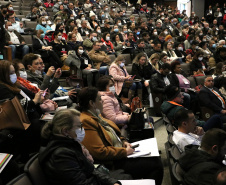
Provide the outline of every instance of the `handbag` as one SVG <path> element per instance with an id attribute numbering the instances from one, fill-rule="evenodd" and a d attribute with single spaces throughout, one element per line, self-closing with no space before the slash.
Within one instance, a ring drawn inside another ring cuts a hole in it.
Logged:
<path id="1" fill-rule="evenodd" d="M 144 114 L 146 110 L 144 109 L 146 108 L 141 109 L 143 108 L 139 108 L 135 110 L 132 114 L 128 125 L 130 131 L 131 130 L 140 130 L 144 129 L 145 121 Z"/>
<path id="2" fill-rule="evenodd" d="M 66 80 L 67 84 L 71 87 L 76 88 L 83 88 L 84 87 L 83 80 L 82 79 L 77 77 L 77 75 L 72 75 L 66 78 Z"/>
<path id="3" fill-rule="evenodd" d="M 135 97 L 132 99 L 131 106 L 131 112 L 133 112 L 138 108 L 142 108 L 142 103 L 140 99 L 138 98 L 140 97 Z"/>
<path id="4" fill-rule="evenodd" d="M 0 103 L 0 130 L 5 129 L 14 129 L 25 130 L 30 126 L 30 122 L 26 114 L 17 97 L 12 98 L 14 99 L 8 100 L 3 101 L 5 102 Z"/>

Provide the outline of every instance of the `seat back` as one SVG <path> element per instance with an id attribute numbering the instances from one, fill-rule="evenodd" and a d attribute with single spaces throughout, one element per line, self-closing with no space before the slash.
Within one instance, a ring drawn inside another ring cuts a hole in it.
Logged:
<path id="1" fill-rule="evenodd" d="M 190 86 L 191 88 L 195 88 L 197 85 L 194 77 L 187 77 L 187 78 L 190 82 Z"/>
<path id="2" fill-rule="evenodd" d="M 112 55 L 108 55 L 111 60 L 112 63 L 115 59 L 116 58 L 114 54 L 110 54 Z"/>
<path id="3" fill-rule="evenodd" d="M 152 96 L 154 105 L 154 109 L 157 116 L 161 116 L 162 115 L 161 110 L 161 108 L 160 108 L 163 102 L 163 94 L 159 93 L 158 94 L 153 92 L 152 91 Z"/>
<path id="4" fill-rule="evenodd" d="M 207 121 L 210 117 L 214 115 L 214 114 L 213 110 L 212 110 L 207 107 L 203 107 L 201 106 L 200 108 L 201 112 L 201 116 L 204 121 Z"/>
<path id="5" fill-rule="evenodd" d="M 173 134 L 169 134 L 167 138 L 168 141 L 171 147 L 176 144 L 174 142 L 173 139 Z"/>
<path id="6" fill-rule="evenodd" d="M 28 46 L 32 46 L 33 42 L 32 39 L 32 35 L 23 35 L 23 39 L 24 37 L 25 42 Z"/>
<path id="7" fill-rule="evenodd" d="M 131 57 L 131 55 L 129 54 L 120 54 L 124 56 L 123 57 L 125 58 L 125 65 L 127 65 L 132 64 Z"/>
<path id="8" fill-rule="evenodd" d="M 33 185 L 48 185 L 48 184 L 45 177 L 43 172 L 39 164 L 38 158 L 38 154 L 37 154 L 33 156 L 26 164 L 24 168 L 24 170 L 28 175 L 31 180 Z"/>
<path id="9" fill-rule="evenodd" d="M 173 132 L 177 129 L 170 123 L 166 125 L 166 129 L 168 134 L 173 134 Z"/>
<path id="10" fill-rule="evenodd" d="M 36 29 L 37 23 L 36 21 L 25 21 L 25 24 L 26 28 L 31 28 Z"/>
<path id="11" fill-rule="evenodd" d="M 205 77 L 206 76 L 198 76 L 196 77 L 195 77 L 197 84 L 198 85 L 202 85 L 203 86 L 204 85 Z"/>
<path id="12" fill-rule="evenodd" d="M 182 152 L 180 150 L 177 145 L 173 145 L 169 150 L 171 156 L 175 162 L 177 162 L 181 156 Z"/>
<path id="13" fill-rule="evenodd" d="M 178 162 L 177 162 L 173 164 L 172 168 L 172 172 L 175 179 L 177 180 L 178 184 L 182 184 L 184 175 L 186 173 L 184 171 L 180 166 Z"/>
<path id="14" fill-rule="evenodd" d="M 129 74 L 131 75 L 132 71 L 132 65 L 128 65 L 126 66 L 125 66 L 128 73 Z"/>
<path id="15" fill-rule="evenodd" d="M 17 177 L 13 179 L 13 180 L 6 184 L 7 185 L 33 185 L 29 178 L 26 174 L 22 174 Z"/>
<path id="16" fill-rule="evenodd" d="M 181 64 L 181 68 L 188 76 L 190 73 L 190 64 L 188 63 L 183 63 Z"/>

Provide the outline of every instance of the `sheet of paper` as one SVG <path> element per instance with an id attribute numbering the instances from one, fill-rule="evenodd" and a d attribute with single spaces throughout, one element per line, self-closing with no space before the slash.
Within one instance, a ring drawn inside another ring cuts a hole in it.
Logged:
<path id="1" fill-rule="evenodd" d="M 46 114 L 43 115 L 40 120 L 49 121 L 53 119 L 54 115 L 46 113 Z"/>
<path id="2" fill-rule="evenodd" d="M 151 139 L 147 139 L 139 141 L 132 143 L 130 144 L 133 145 L 139 144 L 139 147 L 135 148 L 135 150 L 134 154 L 132 154 L 126 157 L 129 157 L 127 158 L 143 157 L 155 157 L 159 156 L 159 152 L 156 138 L 149 138 Z M 147 154 L 148 155 L 144 155 L 145 151 Z"/>
<path id="3" fill-rule="evenodd" d="M 62 97 L 57 97 L 52 99 L 53 101 L 62 100 L 69 99 L 69 96 L 60 96 Z"/>
<path id="4" fill-rule="evenodd" d="M 142 179 L 140 180 L 119 180 L 122 184 L 123 185 L 155 185 L 155 180 L 149 179 Z"/>

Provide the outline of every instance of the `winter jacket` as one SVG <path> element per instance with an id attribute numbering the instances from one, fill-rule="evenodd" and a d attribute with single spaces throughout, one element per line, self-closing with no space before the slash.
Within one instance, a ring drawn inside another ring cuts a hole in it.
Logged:
<path id="1" fill-rule="evenodd" d="M 97 69 L 99 69 L 102 63 L 106 63 L 107 65 L 111 63 L 111 60 L 109 56 L 103 51 L 96 51 L 92 49 L 88 54 L 88 55 L 93 62 L 94 63 L 94 67 Z M 106 62 L 103 61 L 106 60 Z"/>
<path id="2" fill-rule="evenodd" d="M 128 113 L 122 111 L 120 107 L 119 103 L 117 99 L 111 91 L 101 91 L 100 94 L 101 94 L 101 98 L 103 103 L 103 109 L 102 116 L 112 121 L 117 124 L 126 124 L 128 121 Z"/>
<path id="3" fill-rule="evenodd" d="M 141 68 L 139 64 L 133 63 L 132 68 L 132 75 L 136 75 L 135 78 L 135 79 L 139 79 L 143 80 L 141 81 L 150 80 L 151 77 L 155 70 L 154 71 L 150 63 L 147 63 L 149 64 L 143 66 L 143 68 Z"/>
<path id="4" fill-rule="evenodd" d="M 126 78 L 126 76 L 128 76 L 129 75 L 125 67 L 123 68 L 122 70 L 117 64 L 113 63 L 112 63 L 109 69 L 109 73 L 112 77 L 113 75 L 113 78 L 115 82 L 115 84 L 116 94 L 119 95 L 122 89 L 123 84 Z M 125 73 L 124 74 L 123 70 L 124 69 Z"/>
<path id="5" fill-rule="evenodd" d="M 179 159 L 179 163 L 182 169 L 185 171 L 183 184 L 186 185 L 214 185 L 214 180 L 216 172 L 223 166 L 216 162 L 216 161 L 211 155 L 204 151 L 198 149 L 198 146 L 190 145 L 189 145 L 185 147 L 185 154 Z"/>
<path id="6" fill-rule="evenodd" d="M 43 170 L 47 180 L 48 180 L 49 184 L 54 185 L 60 185 L 64 184 L 71 185 L 112 185 L 118 181 L 113 179 L 106 175 L 101 174 L 101 173 L 96 171 L 92 163 L 90 163 L 84 155 L 80 144 L 76 141 L 72 139 L 64 137 L 57 136 L 53 136 L 49 143 L 44 151 L 39 154 L 39 161 L 40 165 Z"/>

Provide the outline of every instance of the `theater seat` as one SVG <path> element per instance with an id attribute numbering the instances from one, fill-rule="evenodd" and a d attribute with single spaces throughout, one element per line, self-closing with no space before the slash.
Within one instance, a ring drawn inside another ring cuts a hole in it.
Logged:
<path id="1" fill-rule="evenodd" d="M 31 28 L 36 29 L 37 23 L 36 21 L 25 21 L 25 24 L 26 28 Z"/>
<path id="2" fill-rule="evenodd" d="M 31 180 L 32 184 L 35 185 L 48 185 L 47 180 L 46 180 L 43 172 L 39 164 L 38 158 L 38 154 L 37 154 L 33 156 L 26 164 L 24 168 L 24 170 L 28 175 Z"/>
<path id="3" fill-rule="evenodd" d="M 32 185 L 32 183 L 26 174 L 22 174 L 17 177 L 13 179 L 13 180 L 6 184 L 7 185 Z"/>
<path id="4" fill-rule="evenodd" d="M 202 85 L 203 86 L 204 85 L 205 77 L 206 76 L 198 76 L 196 77 L 195 77 L 197 84 L 198 85 Z"/>
<path id="5" fill-rule="evenodd" d="M 5 46 L 3 50 L 3 53 L 4 59 L 11 61 L 12 61 L 12 51 L 11 47 L 7 46 Z"/>
<path id="6" fill-rule="evenodd" d="M 121 54 L 125 59 L 125 65 L 127 65 L 132 64 L 131 57 L 131 55 L 129 54 Z"/>
<path id="7" fill-rule="evenodd" d="M 190 86 L 191 88 L 195 88 L 197 85 L 194 77 L 187 77 L 187 78 L 190 82 Z"/>
<path id="8" fill-rule="evenodd" d="M 190 64 L 188 63 L 182 63 L 181 66 L 182 70 L 188 75 L 190 74 Z"/>
<path id="9" fill-rule="evenodd" d="M 201 112 L 201 116 L 204 121 L 207 121 L 210 117 L 214 115 L 214 112 L 210 109 L 206 107 L 200 107 Z"/>
<path id="10" fill-rule="evenodd" d="M 126 66 L 125 66 L 127 71 L 130 76 L 132 72 L 132 65 L 128 65 Z"/>

